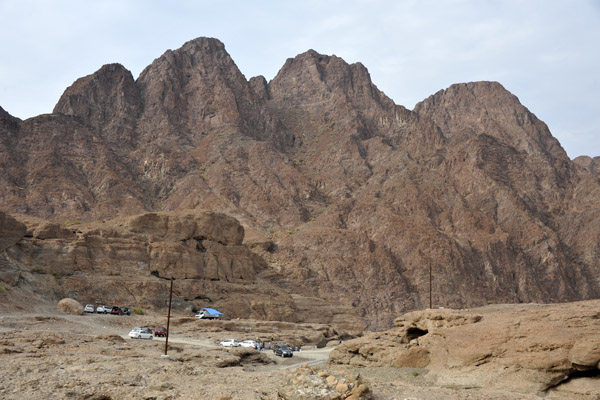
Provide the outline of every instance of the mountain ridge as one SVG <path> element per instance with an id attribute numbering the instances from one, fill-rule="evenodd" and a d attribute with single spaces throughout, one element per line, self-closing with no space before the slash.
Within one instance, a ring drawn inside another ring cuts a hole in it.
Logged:
<path id="1" fill-rule="evenodd" d="M 288 60 L 270 83 L 261 77 L 245 78 L 218 39 L 198 38 L 157 58 L 136 79 L 120 64 L 108 64 L 67 88 L 52 113 L 23 121 L 2 117 L 0 128 L 0 164 L 2 168 L 0 210 L 10 214 L 28 214 L 61 222 L 77 220 L 83 222 L 154 212 L 210 210 L 235 217 L 246 229 L 245 244 L 278 273 L 277 284 L 300 298 L 325 299 L 355 313 L 372 329 L 386 328 L 397 313 L 425 306 L 428 301 L 428 265 L 434 272 L 434 303 L 440 306 L 461 307 L 497 302 L 567 301 L 599 297 L 598 236 L 600 231 L 599 182 L 593 161 L 571 161 L 545 125 L 498 82 L 474 82 L 451 85 L 418 103 L 412 111 L 396 104 L 374 85 L 367 70 L 361 63 L 349 64 L 337 56 L 321 55 L 312 49 Z"/>

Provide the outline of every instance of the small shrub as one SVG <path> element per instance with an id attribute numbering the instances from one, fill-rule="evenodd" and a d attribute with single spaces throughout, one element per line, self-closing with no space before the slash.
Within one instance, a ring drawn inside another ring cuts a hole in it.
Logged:
<path id="1" fill-rule="evenodd" d="M 2 293 L 6 291 L 6 290 L 5 286 L 1 283 L 0 284 L 0 293 Z"/>
<path id="2" fill-rule="evenodd" d="M 415 370 L 413 370 L 412 373 L 413 377 L 417 377 L 419 374 L 419 372 Z"/>
<path id="3" fill-rule="evenodd" d="M 60 272 L 56 272 L 55 274 L 54 272 L 54 277 L 57 279 L 61 279 L 62 277 L 61 273 Z"/>
<path id="4" fill-rule="evenodd" d="M 65 224 L 68 228 L 71 224 L 71 223 L 68 219 L 66 222 L 65 220 Z"/>
<path id="5" fill-rule="evenodd" d="M 132 310 L 135 314 L 140 315 L 144 315 L 144 310 L 140 307 L 136 307 L 132 308 Z"/>

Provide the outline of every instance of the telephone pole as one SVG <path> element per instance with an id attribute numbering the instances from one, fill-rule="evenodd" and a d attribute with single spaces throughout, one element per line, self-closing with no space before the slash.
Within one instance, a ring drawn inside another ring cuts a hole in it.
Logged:
<path id="1" fill-rule="evenodd" d="M 429 261 L 429 308 L 432 309 L 432 268 L 431 261 Z"/>
<path id="2" fill-rule="evenodd" d="M 171 305 L 172 301 L 173 283 L 173 278 L 171 277 L 170 287 L 170 291 L 168 308 L 167 325 L 167 329 L 165 337 L 165 344 L 164 357 L 168 357 L 167 353 L 168 349 L 168 341 L 170 330 L 170 321 Z"/>

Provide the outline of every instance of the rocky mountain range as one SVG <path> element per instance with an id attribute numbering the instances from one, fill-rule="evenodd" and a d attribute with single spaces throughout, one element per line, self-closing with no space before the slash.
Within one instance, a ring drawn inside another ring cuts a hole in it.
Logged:
<path id="1" fill-rule="evenodd" d="M 107 64 L 91 75 L 78 79 L 63 94 L 52 112 L 22 121 L 0 108 L 0 277 L 12 291 L 29 285 L 48 299 L 76 294 L 93 302 L 95 280 L 113 279 L 115 301 L 136 302 L 161 308 L 151 295 L 132 294 L 166 282 L 165 279 L 181 277 L 180 305 L 224 307 L 231 315 L 299 321 L 340 322 L 362 329 L 383 329 L 400 313 L 429 306 L 430 269 L 433 307 L 466 307 L 491 303 L 558 302 L 600 297 L 600 157 L 570 160 L 547 126 L 497 82 L 456 83 L 417 104 L 412 111 L 396 104 L 375 86 L 362 63 L 349 64 L 337 57 L 310 50 L 286 61 L 277 76 L 268 83 L 262 75 L 246 80 L 218 39 L 198 38 L 157 58 L 136 79 L 120 64 Z M 229 243 L 211 240 L 213 250 L 229 253 L 212 271 L 244 264 L 240 274 L 205 274 L 206 231 L 158 240 L 152 224 L 136 232 L 131 218 L 179 222 L 218 215 L 213 223 L 233 217 L 241 224 L 241 237 Z M 122 240 L 136 240 L 135 252 L 118 253 Z M 88 285 L 70 285 L 67 280 L 87 276 Z M 179 247 L 185 244 L 191 254 L 186 262 Z M 75 268 L 85 251 L 87 268 Z M 237 246 L 235 250 L 214 250 L 215 246 Z M 163 256 L 152 253 L 159 241 Z M 115 267 L 127 259 L 128 266 Z"/>

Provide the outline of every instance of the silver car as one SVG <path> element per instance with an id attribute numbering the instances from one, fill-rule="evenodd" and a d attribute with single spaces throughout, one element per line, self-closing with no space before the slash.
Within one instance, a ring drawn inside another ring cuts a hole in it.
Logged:
<path id="1" fill-rule="evenodd" d="M 110 312 L 111 308 L 107 306 L 103 305 L 99 305 L 96 309 L 96 313 L 101 313 L 106 314 Z"/>
<path id="2" fill-rule="evenodd" d="M 247 347 L 251 348 L 258 349 L 258 344 L 256 341 L 250 340 L 245 340 L 241 342 L 240 341 L 240 346 L 243 347 Z"/>
<path id="3" fill-rule="evenodd" d="M 84 312 L 87 313 L 93 313 L 95 312 L 95 308 L 94 305 L 90 304 L 87 304 L 84 308 Z"/>
<path id="4" fill-rule="evenodd" d="M 141 328 L 137 327 L 132 329 L 129 333 L 129 337 L 131 338 L 140 339 L 153 339 L 153 335 L 151 330 L 147 328 Z"/>
<path id="5" fill-rule="evenodd" d="M 240 345 L 236 339 L 228 339 L 221 342 L 220 341 L 220 346 L 225 347 L 239 347 Z"/>

